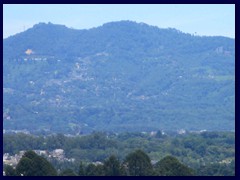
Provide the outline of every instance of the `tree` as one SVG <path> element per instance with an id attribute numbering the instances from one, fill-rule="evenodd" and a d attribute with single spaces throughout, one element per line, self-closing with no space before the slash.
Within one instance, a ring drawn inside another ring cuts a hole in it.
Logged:
<path id="1" fill-rule="evenodd" d="M 96 164 L 95 172 L 95 176 L 104 176 L 105 174 L 104 175 L 104 170 L 103 165 L 99 164 L 97 166 Z"/>
<path id="2" fill-rule="evenodd" d="M 20 160 L 16 167 L 16 170 L 18 174 L 22 174 L 24 176 L 57 176 L 57 173 L 55 169 L 46 159 L 42 157 L 37 155 L 35 152 L 31 151 L 27 151 Z"/>
<path id="3" fill-rule="evenodd" d="M 122 175 L 121 165 L 118 159 L 113 155 L 109 157 L 104 163 L 104 171 L 106 176 L 118 176 Z"/>
<path id="4" fill-rule="evenodd" d="M 156 164 L 156 169 L 155 167 L 156 173 L 157 175 L 164 176 L 192 176 L 194 175 L 194 171 L 190 168 L 186 166 L 181 163 L 175 157 L 169 156 L 167 156 L 161 160 Z"/>
<path id="5" fill-rule="evenodd" d="M 92 164 L 89 164 L 86 168 L 86 175 L 89 176 L 104 176 L 104 172 L 103 165 L 95 165 L 91 163 Z"/>
<path id="6" fill-rule="evenodd" d="M 4 169 L 5 171 L 6 176 L 17 176 L 18 175 L 16 171 L 12 166 L 8 165 L 6 165 Z"/>
<path id="7" fill-rule="evenodd" d="M 71 169 L 66 169 L 62 171 L 59 175 L 60 176 L 77 176 L 77 174 Z"/>
<path id="8" fill-rule="evenodd" d="M 202 176 L 235 176 L 235 161 L 233 161 L 229 164 L 222 164 L 218 163 L 208 164 L 204 166 L 200 166 L 197 170 L 197 175 Z"/>
<path id="9" fill-rule="evenodd" d="M 16 167 L 16 172 L 20 175 L 28 176 L 32 176 L 33 173 L 34 175 L 34 168 L 33 161 L 30 159 L 26 157 L 22 157 Z"/>
<path id="10" fill-rule="evenodd" d="M 145 176 L 152 175 L 153 170 L 152 167 L 150 159 L 146 153 L 140 150 L 138 150 L 134 152 L 127 155 L 126 159 L 124 164 L 126 164 L 128 172 L 129 175 L 134 176 Z"/>
<path id="11" fill-rule="evenodd" d="M 163 138 L 164 136 L 161 130 L 158 130 L 155 137 L 158 138 Z"/>
<path id="12" fill-rule="evenodd" d="M 78 175 L 81 176 L 86 176 L 86 172 L 85 167 L 81 161 L 80 163 Z"/>

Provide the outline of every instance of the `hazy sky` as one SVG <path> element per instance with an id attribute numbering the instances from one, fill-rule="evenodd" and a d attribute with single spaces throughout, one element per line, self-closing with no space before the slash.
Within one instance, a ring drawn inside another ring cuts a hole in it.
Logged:
<path id="1" fill-rule="evenodd" d="M 82 29 L 96 27 L 101 25 L 106 22 L 124 20 L 130 20 L 138 22 L 142 22 L 162 28 L 166 28 L 171 27 L 192 34 L 196 32 L 197 35 L 210 35 L 208 36 L 219 35 L 235 38 L 235 5 L 227 5 L 221 4 L 217 5 L 213 4 L 199 5 L 188 5 L 166 4 L 140 5 L 130 4 L 123 5 L 112 4 L 106 5 L 68 4 L 23 4 L 16 5 L 10 4 L 3 4 L 3 37 L 5 38 L 9 36 L 25 30 L 40 22 L 51 22 L 55 24 L 61 24 L 77 29 Z"/>

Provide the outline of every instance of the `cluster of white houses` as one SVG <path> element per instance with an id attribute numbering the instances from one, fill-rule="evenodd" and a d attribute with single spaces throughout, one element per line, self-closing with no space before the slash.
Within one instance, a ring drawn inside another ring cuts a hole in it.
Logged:
<path id="1" fill-rule="evenodd" d="M 72 158 L 69 159 L 65 157 L 65 154 L 63 149 L 56 149 L 52 151 L 42 150 L 34 150 L 35 153 L 48 159 L 56 159 L 60 161 L 65 161 L 74 162 L 75 160 L 76 159 Z M 21 151 L 17 154 L 13 155 L 12 156 L 8 153 L 3 154 L 3 164 L 10 165 L 15 167 L 18 163 L 22 157 L 24 155 L 25 151 Z"/>

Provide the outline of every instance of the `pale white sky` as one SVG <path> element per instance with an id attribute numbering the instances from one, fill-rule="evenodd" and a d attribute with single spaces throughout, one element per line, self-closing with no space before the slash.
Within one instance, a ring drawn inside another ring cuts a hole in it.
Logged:
<path id="1" fill-rule="evenodd" d="M 101 25 L 107 22 L 123 20 L 130 20 L 138 22 L 142 22 L 162 28 L 169 28 L 167 27 L 175 28 L 184 32 L 192 34 L 196 32 L 199 35 L 213 36 L 218 35 L 235 38 L 235 4 L 208 4 L 204 5 L 190 4 L 141 4 L 123 4 L 119 5 L 115 4 L 97 4 L 99 5 L 89 4 L 20 4 L 16 5 L 12 4 L 3 4 L 3 38 L 16 34 L 25 30 L 40 22 L 50 22 L 56 24 L 61 24 L 77 29 L 82 29 L 96 27 Z"/>

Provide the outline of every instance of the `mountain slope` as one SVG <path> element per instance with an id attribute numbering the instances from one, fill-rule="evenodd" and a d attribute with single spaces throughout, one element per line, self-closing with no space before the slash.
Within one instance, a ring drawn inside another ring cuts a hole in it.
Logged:
<path id="1" fill-rule="evenodd" d="M 108 23 L 96 28 L 85 30 L 75 30 L 59 25 L 41 23 L 24 32 L 3 40 L 4 70 L 3 74 L 4 98 L 4 129 L 27 129 L 33 131 L 38 131 L 42 130 L 54 132 L 76 133 L 100 130 L 117 132 L 122 131 L 148 131 L 160 129 L 169 130 L 185 129 L 192 130 L 206 129 L 211 130 L 234 130 L 235 108 L 235 43 L 234 39 L 223 37 L 201 37 L 183 33 L 175 29 L 162 29 L 145 24 L 128 21 L 122 21 Z"/>

